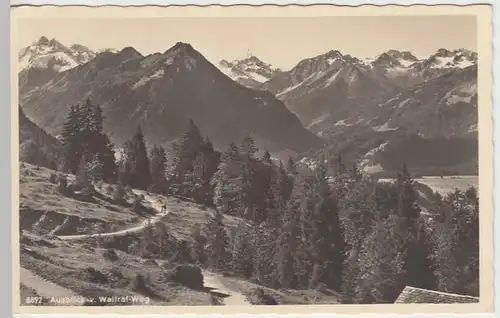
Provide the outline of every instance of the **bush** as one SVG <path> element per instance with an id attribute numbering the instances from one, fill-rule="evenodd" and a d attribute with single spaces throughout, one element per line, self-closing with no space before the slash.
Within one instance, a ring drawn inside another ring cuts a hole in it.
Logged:
<path id="1" fill-rule="evenodd" d="M 103 257 L 111 261 L 117 261 L 119 259 L 114 249 L 110 248 L 103 251 Z"/>
<path id="2" fill-rule="evenodd" d="M 201 269 L 198 266 L 185 264 L 184 265 L 180 265 L 176 267 L 171 275 L 171 280 L 186 287 L 194 289 L 201 289 L 203 286 L 203 277 Z"/>
<path id="3" fill-rule="evenodd" d="M 132 211 L 139 212 L 142 210 L 142 205 L 140 201 L 136 198 L 134 201 L 132 208 L 134 210 Z"/>
<path id="4" fill-rule="evenodd" d="M 133 194 L 132 188 L 128 185 L 126 186 L 125 187 L 125 192 L 128 194 Z"/>
<path id="5" fill-rule="evenodd" d="M 156 184 L 153 184 L 148 187 L 147 191 L 151 193 L 162 193 L 161 187 Z"/>
<path id="6" fill-rule="evenodd" d="M 261 288 L 257 288 L 252 291 L 252 293 L 249 298 L 250 303 L 254 305 L 278 305 L 278 303 L 275 298 L 267 293 Z"/>
<path id="7" fill-rule="evenodd" d="M 88 185 L 81 190 L 82 195 L 87 196 L 89 197 L 94 195 L 96 192 L 95 187 L 91 184 L 89 183 Z"/>
<path id="8" fill-rule="evenodd" d="M 55 173 L 51 173 L 49 177 L 49 182 L 55 184 L 57 183 L 59 178 L 57 176 Z"/>
<path id="9" fill-rule="evenodd" d="M 142 274 L 137 274 L 132 283 L 132 290 L 141 293 L 149 294 L 151 293 L 151 289 L 147 286 L 146 280 Z"/>
<path id="10" fill-rule="evenodd" d="M 57 187 L 57 191 L 64 196 L 71 196 L 73 195 L 73 191 L 71 186 L 68 186 L 67 180 L 65 176 L 61 176 L 63 177 L 59 178 L 59 182 Z"/>
<path id="11" fill-rule="evenodd" d="M 108 283 L 108 280 L 106 275 L 92 267 L 86 267 L 84 271 L 84 275 L 87 280 L 94 283 L 104 284 Z"/>
<path id="12" fill-rule="evenodd" d="M 104 191 L 108 194 L 114 194 L 115 189 L 110 185 L 107 185 L 104 190 L 106 190 Z"/>
<path id="13" fill-rule="evenodd" d="M 123 203 L 125 202 L 125 198 L 126 192 L 122 185 L 117 185 L 113 191 L 112 189 L 113 195 L 113 201 L 117 203 Z"/>

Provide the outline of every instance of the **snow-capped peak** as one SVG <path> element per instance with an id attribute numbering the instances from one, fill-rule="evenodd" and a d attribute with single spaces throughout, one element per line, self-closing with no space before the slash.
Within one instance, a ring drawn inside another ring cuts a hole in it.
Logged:
<path id="1" fill-rule="evenodd" d="M 446 49 L 438 49 L 436 53 L 432 55 L 426 60 L 426 64 L 431 68 L 438 68 L 442 69 L 449 68 L 459 68 L 461 69 L 477 64 L 477 53 L 464 49 L 459 49 L 451 51 Z"/>
<path id="2" fill-rule="evenodd" d="M 68 47 L 62 44 L 55 39 L 49 40 L 47 37 L 43 36 L 30 45 L 20 50 L 18 57 L 20 65 L 20 71 L 30 68 L 45 69 L 51 69 L 57 72 L 62 72 L 77 66 L 88 62 L 94 58 L 98 53 L 87 47 L 79 44 L 74 44 Z"/>
<path id="3" fill-rule="evenodd" d="M 229 77 L 234 80 L 244 85 L 252 87 L 262 83 L 266 82 L 278 72 L 281 70 L 273 68 L 270 64 L 268 64 L 262 61 L 254 55 L 253 55 L 241 60 L 232 60 L 234 61 L 221 60 L 218 65 L 219 69 Z"/>
<path id="4" fill-rule="evenodd" d="M 381 54 L 374 58 L 365 60 L 365 63 L 371 66 L 379 66 L 387 68 L 398 69 L 406 69 L 416 62 L 418 62 L 418 60 L 413 54 L 408 51 L 401 51 L 392 49 L 388 51 Z"/>

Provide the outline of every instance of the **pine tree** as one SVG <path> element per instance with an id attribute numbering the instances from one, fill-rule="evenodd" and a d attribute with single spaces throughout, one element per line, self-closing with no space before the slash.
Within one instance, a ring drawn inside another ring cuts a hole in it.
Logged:
<path id="1" fill-rule="evenodd" d="M 240 222 L 236 230 L 233 242 L 232 257 L 232 268 L 235 273 L 244 277 L 248 279 L 252 276 L 253 270 L 253 265 L 254 251 L 250 241 L 251 237 L 251 231 L 247 225 L 244 222 Z"/>
<path id="2" fill-rule="evenodd" d="M 315 208 L 315 212 L 312 221 L 312 226 L 313 230 L 310 241 L 314 262 L 313 272 L 310 281 L 310 287 L 314 289 L 320 282 L 336 290 L 340 290 L 342 283 L 342 268 L 344 260 L 345 243 L 343 229 L 340 221 L 338 203 L 331 190 L 327 182 L 326 169 L 325 165 L 319 164 L 316 170 L 316 184 L 319 200 Z"/>
<path id="3" fill-rule="evenodd" d="M 155 191 L 164 193 L 166 190 L 166 180 L 165 173 L 166 159 L 166 155 L 165 151 L 163 147 L 158 147 L 154 145 L 151 151 L 151 163 L 150 167 L 151 171 L 152 182 L 155 187 Z"/>
<path id="4" fill-rule="evenodd" d="M 297 173 L 297 169 L 296 165 L 291 156 L 288 157 L 287 165 L 287 169 L 288 173 L 292 175 L 296 175 Z"/>
<path id="5" fill-rule="evenodd" d="M 417 202 L 418 198 L 418 193 L 414 186 L 414 181 L 411 176 L 406 165 L 403 163 L 402 172 L 398 174 L 397 181 L 397 185 L 399 189 L 399 194 L 398 215 L 406 230 L 406 236 L 404 239 L 405 258 L 406 284 L 410 286 L 431 289 L 435 288 L 436 280 L 432 271 L 432 264 L 430 260 L 430 242 L 422 227 L 424 222 L 420 219 L 420 208 Z"/>
<path id="6" fill-rule="evenodd" d="M 188 124 L 188 129 L 186 133 L 182 136 L 179 144 L 178 155 L 179 159 L 177 169 L 182 177 L 185 173 L 192 172 L 193 168 L 193 163 L 196 157 L 201 150 L 203 145 L 204 141 L 199 129 L 191 119 Z"/>
<path id="7" fill-rule="evenodd" d="M 275 278 L 278 284 L 281 288 L 296 288 L 298 283 L 295 273 L 295 259 L 294 254 L 300 242 L 296 239 L 299 237 L 299 230 L 295 203 L 291 203 L 287 204 L 286 211 L 282 218 L 282 222 L 283 226 L 280 229 L 279 237 L 277 242 L 277 246 L 275 274 Z"/>
<path id="8" fill-rule="evenodd" d="M 442 291 L 446 292 L 479 296 L 479 207 L 477 195 L 474 189 L 470 189 L 464 193 L 458 190 L 448 195 L 444 200 L 441 205 L 440 213 L 437 217 L 435 231 L 433 231 L 433 237 L 434 245 L 433 258 L 436 262 L 435 272 L 438 282 L 438 289 Z"/>
<path id="9" fill-rule="evenodd" d="M 359 273 L 355 283 L 355 302 L 360 303 L 393 303 L 405 285 L 404 253 L 402 244 L 405 233 L 397 215 L 392 215 L 384 220 L 377 218 L 374 224 L 371 232 L 364 240 L 359 256 Z"/>
<path id="10" fill-rule="evenodd" d="M 192 235 L 191 235 L 193 239 L 192 256 L 193 259 L 198 265 L 203 266 L 205 265 L 207 261 L 207 257 L 205 252 L 206 238 L 202 233 L 202 231 L 201 227 L 197 225 L 193 228 Z"/>
<path id="11" fill-rule="evenodd" d="M 240 180 L 241 168 L 240 155 L 239 150 L 234 143 L 231 143 L 221 157 L 221 161 L 218 167 L 218 169 L 213 176 L 211 182 L 213 189 L 213 201 L 218 210 L 225 214 L 237 215 L 240 216 L 243 214 L 241 202 L 241 178 Z"/>
<path id="12" fill-rule="evenodd" d="M 214 215 L 211 215 L 206 225 L 205 231 L 207 239 L 207 249 L 206 249 L 209 265 L 213 270 L 220 271 L 227 269 L 228 264 L 231 258 L 229 251 L 229 239 L 224 226 L 222 213 L 215 211 Z"/>
<path id="13" fill-rule="evenodd" d="M 150 170 L 150 164 L 146 148 L 142 131 L 140 127 L 138 127 L 137 131 L 133 138 L 126 144 L 127 148 L 126 152 L 127 156 L 126 160 L 129 165 L 131 173 L 130 183 L 129 185 L 135 188 L 146 189 L 148 188 L 152 181 Z"/>

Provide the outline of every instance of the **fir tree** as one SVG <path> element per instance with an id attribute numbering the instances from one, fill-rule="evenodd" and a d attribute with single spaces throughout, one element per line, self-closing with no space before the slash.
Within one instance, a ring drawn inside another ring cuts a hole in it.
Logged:
<path id="1" fill-rule="evenodd" d="M 430 242 L 422 227 L 423 223 L 420 217 L 420 208 L 417 202 L 418 198 L 418 193 L 414 186 L 414 182 L 407 168 L 406 164 L 403 163 L 402 172 L 398 174 L 397 181 L 397 185 L 399 189 L 399 193 L 398 216 L 406 230 L 406 235 L 404 239 L 405 258 L 406 284 L 411 286 L 429 289 L 435 288 L 436 280 L 432 271 L 432 264 L 430 260 Z"/>
<path id="2" fill-rule="evenodd" d="M 81 130 L 80 111 L 80 107 L 77 105 L 72 105 L 68 114 L 66 121 L 63 126 L 61 135 L 62 137 L 63 154 L 64 164 L 67 171 L 74 174 L 77 172 L 81 157 L 83 153 L 82 148 L 82 143 L 80 131 Z"/>
<path id="3" fill-rule="evenodd" d="M 229 251 L 229 239 L 224 226 L 222 213 L 217 211 L 212 215 L 211 215 L 206 226 L 205 231 L 207 239 L 207 247 L 206 251 L 209 265 L 213 270 L 220 271 L 227 269 L 227 267 L 231 258 Z"/>
<path id="4" fill-rule="evenodd" d="M 326 166 L 320 164 L 317 168 L 316 173 L 316 184 L 319 200 L 315 208 L 315 212 L 312 221 L 312 233 L 310 241 L 314 263 L 313 271 L 310 281 L 310 287 L 315 288 L 320 282 L 336 290 L 340 290 L 342 281 L 342 268 L 344 260 L 345 245 L 343 229 L 340 221 L 338 203 L 331 190 L 327 182 L 326 170 Z"/>
<path id="5" fill-rule="evenodd" d="M 155 190 L 163 193 L 166 189 L 166 180 L 165 173 L 166 159 L 166 155 L 165 151 L 162 146 L 158 147 L 154 145 L 151 151 L 151 163 L 150 167 L 151 171 L 152 183 L 156 186 Z"/>
<path id="6" fill-rule="evenodd" d="M 280 232 L 277 244 L 276 262 L 275 273 L 275 278 L 278 284 L 281 288 L 296 288 L 298 282 L 295 273 L 295 252 L 300 242 L 296 240 L 299 236 L 299 230 L 295 204 L 292 203 L 287 205 L 285 214 L 282 217 L 282 223 L 284 225 L 280 228 Z"/>
<path id="7" fill-rule="evenodd" d="M 242 276 L 248 279 L 252 276 L 253 270 L 253 264 L 254 252 L 253 247 L 251 243 L 251 232 L 248 227 L 244 222 L 240 222 L 236 230 L 233 242 L 232 259 L 232 263 L 233 271 L 237 274 Z"/>
<path id="8" fill-rule="evenodd" d="M 150 164 L 146 148 L 142 131 L 140 127 L 138 127 L 137 131 L 133 138 L 125 145 L 128 147 L 126 152 L 128 157 L 126 159 L 130 167 L 131 174 L 130 183 L 129 185 L 135 188 L 147 189 L 150 184 L 152 180 L 150 170 Z"/>

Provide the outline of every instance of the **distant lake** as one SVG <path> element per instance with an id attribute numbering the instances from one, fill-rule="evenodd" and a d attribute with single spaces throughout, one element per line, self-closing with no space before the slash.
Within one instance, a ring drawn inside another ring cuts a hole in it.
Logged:
<path id="1" fill-rule="evenodd" d="M 437 192 L 444 196 L 453 191 L 457 189 L 464 191 L 472 186 L 478 190 L 478 176 L 445 176 L 442 178 L 439 176 L 426 176 L 419 178 L 413 179 L 418 182 L 428 186 L 435 192 Z M 395 179 L 379 179 L 380 182 L 393 182 Z"/>

